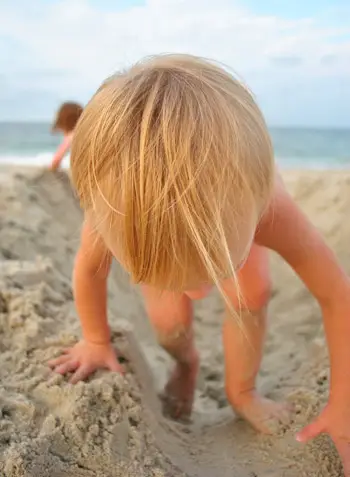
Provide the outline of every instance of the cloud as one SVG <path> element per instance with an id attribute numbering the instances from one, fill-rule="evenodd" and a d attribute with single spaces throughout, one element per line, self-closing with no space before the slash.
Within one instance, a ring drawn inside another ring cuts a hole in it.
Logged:
<path id="1" fill-rule="evenodd" d="M 271 61 L 274 65 L 282 67 L 294 67 L 298 66 L 302 64 L 304 60 L 300 57 L 294 56 L 279 56 L 277 57 L 273 57 L 272 56 Z"/>
<path id="2" fill-rule="evenodd" d="M 41 88 L 58 100 L 75 97 L 84 102 L 105 78 L 118 69 L 129 65 L 144 56 L 164 52 L 186 52 L 213 58 L 230 66 L 242 77 L 256 93 L 260 102 L 268 111 L 272 111 L 271 87 L 277 97 L 286 88 L 293 89 L 297 83 L 307 89 L 322 78 L 327 78 L 335 84 L 339 79 L 350 78 L 350 29 L 327 26 L 323 20 L 311 19 L 290 20 L 275 16 L 259 16 L 231 0 L 149 0 L 142 6 L 110 10 L 98 7 L 90 2 L 82 0 L 58 0 L 54 2 L 13 0 L 0 5 L 0 63 L 6 64 L 5 73 L 6 80 L 13 90 L 28 92 L 31 88 L 36 91 Z M 284 120 L 277 110 L 272 115 L 271 121 Z M 337 61 L 330 64 L 325 58 L 336 57 Z M 289 74 L 292 66 L 293 77 Z M 47 117 L 52 113 L 47 109 Z"/>
<path id="3" fill-rule="evenodd" d="M 324 65 L 329 66 L 333 65 L 337 63 L 338 58 L 336 54 L 326 54 L 320 57 L 320 63 Z"/>

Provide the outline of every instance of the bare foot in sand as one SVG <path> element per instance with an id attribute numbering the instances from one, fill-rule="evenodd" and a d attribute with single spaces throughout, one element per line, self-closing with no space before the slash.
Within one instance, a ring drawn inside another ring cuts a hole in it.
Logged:
<path id="1" fill-rule="evenodd" d="M 190 363 L 176 363 L 175 367 L 163 392 L 161 395 L 163 406 L 163 411 L 164 415 L 173 419 L 188 422 L 191 414 L 194 398 L 196 382 L 199 368 L 199 358 L 197 354 Z"/>
<path id="2" fill-rule="evenodd" d="M 280 403 L 264 398 L 255 392 L 249 392 L 241 395 L 237 398 L 231 400 L 231 404 L 238 415 L 246 420 L 258 431 L 265 434 L 275 435 L 285 431 L 292 422 L 293 406 L 287 403 Z"/>

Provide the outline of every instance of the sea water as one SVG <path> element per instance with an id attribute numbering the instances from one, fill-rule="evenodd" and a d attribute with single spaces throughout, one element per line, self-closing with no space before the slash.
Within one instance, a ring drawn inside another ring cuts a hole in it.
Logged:
<path id="1" fill-rule="evenodd" d="M 281 168 L 331 169 L 348 168 L 350 164 L 350 129 L 322 129 L 300 128 L 277 128 L 271 127 L 270 131 L 274 147 L 276 160 Z M 62 138 L 58 135 L 51 135 L 49 123 L 42 123 L 0 122 L 0 163 L 19 165 L 25 165 L 46 166 L 50 164 L 52 157 Z M 67 167 L 70 158 L 66 158 L 64 163 Z"/>

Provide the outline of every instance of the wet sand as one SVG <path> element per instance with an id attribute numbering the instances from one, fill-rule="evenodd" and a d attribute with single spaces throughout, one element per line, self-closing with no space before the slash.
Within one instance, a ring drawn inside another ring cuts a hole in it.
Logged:
<path id="1" fill-rule="evenodd" d="M 84 383 L 73 386 L 51 372 L 44 363 L 79 338 L 80 330 L 72 299 L 71 282 L 72 265 L 78 244 L 82 217 L 65 173 L 54 174 L 33 169 L 20 169 L 1 167 L 0 175 L 0 475 L 6 477 L 282 477 L 334 477 L 342 475 L 339 461 L 328 438 L 322 437 L 305 446 L 294 440 L 294 433 L 313 418 L 328 399 L 328 359 L 319 308 L 301 282 L 280 258 L 271 254 L 274 286 L 269 315 L 270 325 L 264 361 L 258 384 L 265 394 L 277 399 L 288 399 L 297 406 L 293 426 L 282 435 L 273 438 L 256 434 L 246 423 L 236 418 L 226 401 L 223 382 L 223 361 L 221 330 L 223 306 L 217 292 L 196 305 L 196 335 L 202 359 L 192 424 L 185 426 L 163 418 L 157 394 L 164 384 L 171 362 L 156 344 L 139 295 L 118 265 L 114 264 L 109 286 L 109 313 L 115 345 L 120 349 L 127 372 L 125 380 L 116 374 L 100 371 Z M 346 218 L 350 207 L 350 172 L 310 172 L 291 171 L 283 173 L 287 187 L 336 252 L 346 270 L 350 273 L 350 224 Z"/>

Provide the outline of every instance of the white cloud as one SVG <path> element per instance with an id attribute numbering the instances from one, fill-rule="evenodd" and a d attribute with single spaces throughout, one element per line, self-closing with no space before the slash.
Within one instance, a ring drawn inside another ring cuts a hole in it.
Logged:
<path id="1" fill-rule="evenodd" d="M 263 103 L 269 102 L 264 96 L 270 93 L 271 85 L 281 91 L 301 83 L 310 88 L 315 80 L 327 77 L 336 82 L 338 78 L 350 77 L 350 40 L 341 42 L 336 39 L 340 35 L 349 35 L 350 31 L 327 27 L 316 19 L 289 20 L 272 16 L 258 16 L 232 1 L 224 0 L 148 0 L 144 6 L 111 12 L 95 8 L 83 0 L 62 0 L 56 3 L 42 2 L 42 8 L 34 8 L 36 1 L 23 2 L 21 10 L 13 1 L 12 6 L 0 5 L 0 34 L 10 38 L 22 51 L 5 70 L 8 82 L 18 90 L 38 89 L 42 88 L 53 93 L 59 98 L 77 96 L 87 98 L 106 76 L 146 55 L 164 52 L 187 52 L 213 58 L 227 64 L 240 74 L 257 93 Z M 324 57 L 332 58 L 332 62 L 322 61 Z M 292 58 L 298 58 L 296 62 L 287 61 Z"/>

